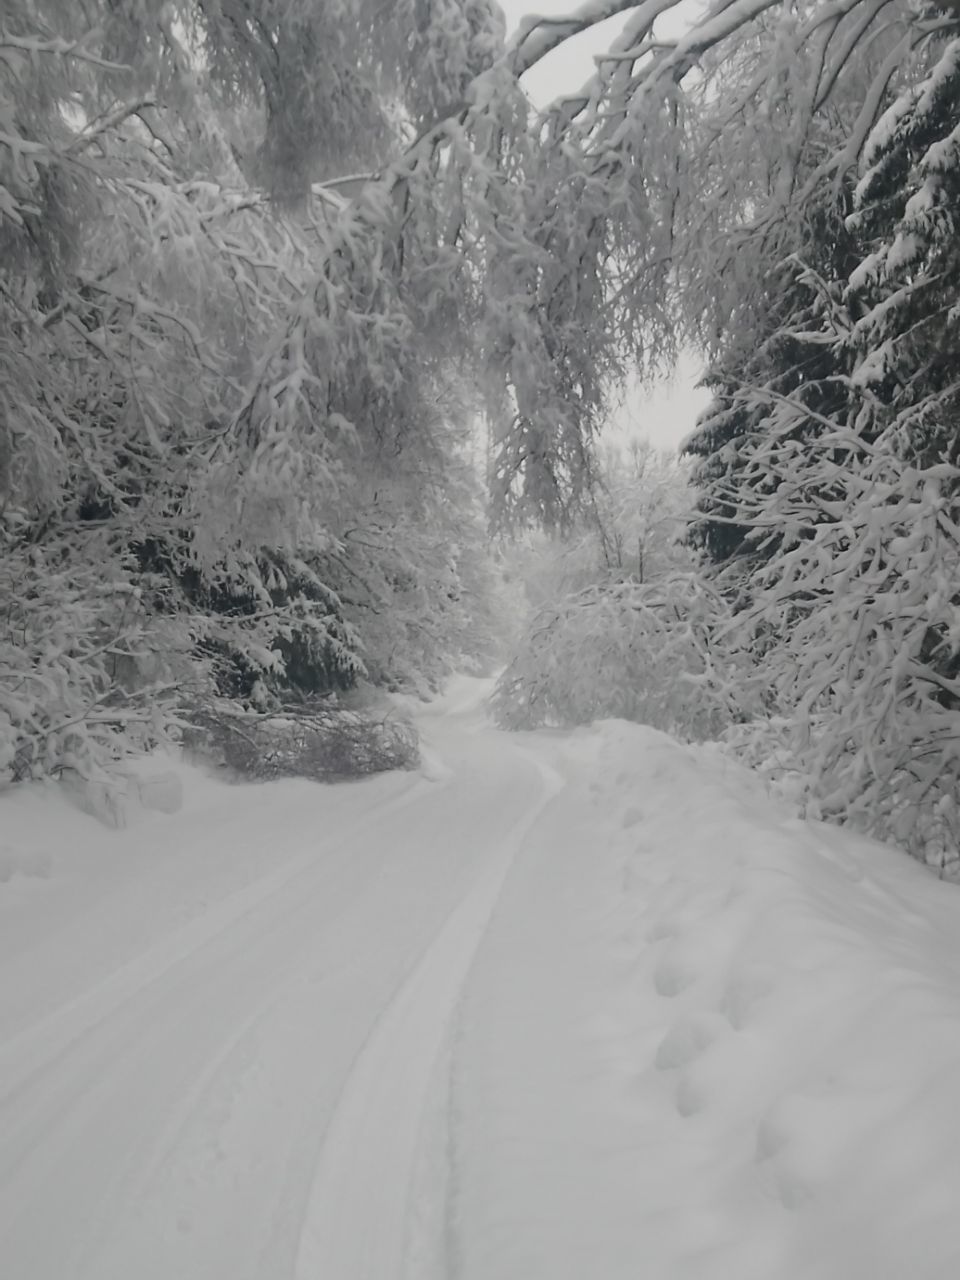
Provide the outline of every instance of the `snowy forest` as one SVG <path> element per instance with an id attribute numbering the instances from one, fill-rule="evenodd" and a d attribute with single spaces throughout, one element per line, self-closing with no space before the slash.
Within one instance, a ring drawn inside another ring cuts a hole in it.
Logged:
<path id="1" fill-rule="evenodd" d="M 512 35 L 493 0 L 5 0 L 0 25 L 0 779 L 9 784 L 69 773 L 102 785 L 136 755 L 229 708 L 252 720 L 296 708 L 350 707 L 358 689 L 430 691 L 452 670 L 503 670 L 493 700 L 500 724 L 519 729 L 621 716 L 738 754 L 810 816 L 853 825 L 954 876 L 960 843 L 960 11 L 944 0 L 571 0 L 569 18 L 526 18 Z M 681 462 L 608 444 L 603 431 L 626 384 L 666 376 L 686 351 L 701 361 L 712 402 L 688 434 Z M 524 95 L 523 73 L 611 17 L 621 19 L 593 71 L 541 112 Z"/>

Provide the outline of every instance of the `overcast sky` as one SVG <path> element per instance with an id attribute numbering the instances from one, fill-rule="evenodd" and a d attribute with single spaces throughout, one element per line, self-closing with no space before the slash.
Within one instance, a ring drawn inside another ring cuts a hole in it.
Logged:
<path id="1" fill-rule="evenodd" d="M 692 429 L 698 414 L 708 403 L 710 396 L 694 387 L 701 368 L 692 358 L 682 362 L 670 383 L 630 392 L 622 409 L 615 414 L 612 426 L 617 434 L 636 434 L 646 437 L 658 448 L 675 448 Z M 579 89 L 594 72 L 593 57 L 606 50 L 625 20 L 621 16 L 601 24 L 565 43 L 535 66 L 523 79 L 524 88 L 537 105 L 544 106 L 565 91 Z M 579 0 L 499 0 L 507 21 L 508 33 L 512 33 L 522 17 L 532 13 L 545 16 L 570 14 L 580 7 Z"/>

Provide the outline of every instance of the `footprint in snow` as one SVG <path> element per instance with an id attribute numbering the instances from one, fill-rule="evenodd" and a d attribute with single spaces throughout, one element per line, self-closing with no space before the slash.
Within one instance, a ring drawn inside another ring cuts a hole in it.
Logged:
<path id="1" fill-rule="evenodd" d="M 776 974 L 771 965 L 753 965 L 739 970 L 730 980 L 720 1000 L 720 1010 L 735 1030 L 743 1030 L 750 1020 L 751 1012 L 757 1004 L 771 995 L 776 987 Z"/>
<path id="2" fill-rule="evenodd" d="M 666 998 L 674 998 L 695 983 L 700 977 L 700 971 L 694 968 L 690 961 L 680 956 L 667 954 L 660 962 L 653 974 L 653 984 L 658 994 Z"/>
<path id="3" fill-rule="evenodd" d="M 775 1157 L 789 1145 L 793 1136 L 791 1127 L 783 1122 L 782 1118 L 775 1109 L 761 1118 L 757 1128 L 755 1158 L 759 1164 Z"/>
<path id="4" fill-rule="evenodd" d="M 809 1175 L 809 1153 L 805 1159 L 803 1147 L 811 1124 L 817 1118 L 811 1111 L 809 1103 L 799 1098 L 787 1096 L 779 1100 L 761 1118 L 757 1127 L 755 1158 L 757 1165 L 770 1165 L 775 1191 L 784 1208 L 793 1211 L 800 1210 L 815 1198 L 814 1182 Z"/>
<path id="5" fill-rule="evenodd" d="M 659 1071 L 681 1068 L 692 1062 L 714 1043 L 725 1031 L 729 1032 L 729 1026 L 718 1014 L 700 1014 L 680 1019 L 671 1026 L 657 1049 L 654 1064 Z"/>
<path id="6" fill-rule="evenodd" d="M 673 920 L 662 918 L 653 923 L 645 933 L 645 938 L 648 943 L 652 944 L 673 939 L 677 936 L 678 926 Z"/>
<path id="7" fill-rule="evenodd" d="M 688 1073 L 684 1073 L 678 1078 L 675 1099 L 675 1106 L 679 1115 L 684 1118 L 694 1117 L 706 1108 L 708 1101 L 707 1094 L 699 1083 Z"/>

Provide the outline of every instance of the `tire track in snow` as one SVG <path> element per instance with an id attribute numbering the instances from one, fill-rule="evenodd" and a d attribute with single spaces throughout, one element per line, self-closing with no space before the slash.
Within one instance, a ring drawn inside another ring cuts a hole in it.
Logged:
<path id="1" fill-rule="evenodd" d="M 306 1208 L 295 1269 L 295 1280 L 382 1280 L 404 1276 L 411 1208 L 409 1201 L 415 1183 L 422 1130 L 436 1068 L 464 986 L 512 866 L 530 830 L 564 784 L 559 775 L 543 763 L 514 749 L 516 754 L 532 761 L 540 777 L 541 793 L 523 817 L 504 835 L 500 848 L 421 957 L 412 973 L 374 1026 L 354 1063 L 325 1138 Z"/>
<path id="2" fill-rule="evenodd" d="M 431 791 L 430 784 L 416 784 L 408 791 L 371 809 L 362 821 L 324 848 L 314 848 L 264 876 L 257 877 L 171 936 L 131 959 L 100 982 L 12 1038 L 0 1050 L 0 1110 L 14 1102 L 21 1088 L 34 1086 L 40 1073 L 55 1066 L 88 1034 L 95 1031 L 134 1002 L 139 1004 L 145 991 L 166 979 L 178 968 L 271 904 L 279 903 L 313 873 L 329 874 L 329 864 L 318 866 L 318 855 L 349 857 L 357 837 L 382 822 L 383 818 L 410 805 Z"/>
<path id="3" fill-rule="evenodd" d="M 42 1199 L 44 1187 L 74 1150 L 96 1141 L 104 1124 L 139 1133 L 142 1122 L 131 1125 L 137 1098 L 163 1061 L 166 1041 L 193 1043 L 215 1010 L 253 1007 L 251 1026 L 270 1009 L 289 979 L 289 966 L 308 952 L 318 893 L 339 900 L 344 894 L 359 903 L 366 885 L 357 885 L 351 850 L 346 850 L 342 859 L 310 880 L 302 874 L 295 877 L 296 897 L 273 893 L 264 903 L 262 912 L 251 911 L 159 975 L 152 983 L 73 1040 L 32 1080 L 26 1080 L 0 1107 L 0 1240 L 29 1203 Z"/>
<path id="4" fill-rule="evenodd" d="M 437 730 L 455 766 L 441 786 L 428 782 L 367 810 L 347 806 L 346 816 L 314 839 L 312 807 L 265 809 L 244 837 L 279 844 L 280 867 L 224 894 L 212 894 L 205 916 L 171 927 L 80 986 L 65 971 L 59 999 L 0 1048 L 9 1093 L 0 1108 L 0 1269 L 18 1280 L 171 1280 L 291 1280 L 304 1254 L 304 1224 L 317 1200 L 318 1165 L 347 1082 L 378 1033 L 441 942 L 473 925 L 474 939 L 460 959 L 466 975 L 509 865 L 554 782 L 502 739 L 480 741 L 460 722 Z M 408 1170 L 440 1193 L 416 1239 L 443 1239 L 445 1160 L 423 1161 L 421 1130 L 443 1137 L 445 1062 L 427 1055 L 420 1094 L 434 1100 L 428 1120 L 413 1107 L 412 1138 L 395 1187 L 404 1202 L 410 1200 Z M 446 998 L 430 1000 L 441 1044 L 459 995 L 454 981 Z M 207 878 L 206 846 L 197 844 L 197 884 L 202 892 Z M 258 884 L 260 900 L 239 911 L 240 894 Z M 456 946 L 435 958 L 435 966 L 459 961 Z M 342 1280 L 339 1269 L 326 1269 L 321 1280 Z"/>
<path id="5" fill-rule="evenodd" d="M 289 860 L 279 871 L 260 877 L 217 904 L 210 912 L 128 963 L 0 1048 L 0 1240 L 4 1240 L 22 1214 L 42 1197 L 44 1187 L 79 1143 L 89 1143 L 100 1125 L 122 1123 L 120 1101 L 154 1075 L 168 1039 L 183 1036 L 183 1028 L 208 1022 L 211 1009 L 234 1007 L 257 1016 L 267 1012 L 287 981 L 295 954 L 306 954 L 317 926 L 316 903 L 336 910 L 338 920 L 361 908 L 373 882 L 383 872 L 377 855 L 368 857 L 364 837 L 411 804 L 438 795 L 436 786 L 415 784 L 408 792 L 375 806 L 331 842 Z M 358 878 L 359 861 L 369 862 L 366 873 Z M 138 1117 L 129 1140 L 144 1127 Z"/>

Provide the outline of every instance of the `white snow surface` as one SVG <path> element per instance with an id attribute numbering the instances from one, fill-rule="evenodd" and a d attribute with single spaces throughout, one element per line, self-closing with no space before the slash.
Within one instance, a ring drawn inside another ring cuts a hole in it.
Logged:
<path id="1" fill-rule="evenodd" d="M 187 802 L 179 814 L 140 813 L 124 831 L 109 832 L 48 789 L 19 788 L 0 796 L 0 1274 L 7 1280 L 775 1280 L 951 1280 L 960 1274 L 960 895 L 896 852 L 818 824 L 801 822 L 769 799 L 758 781 L 712 749 L 683 747 L 655 731 L 615 721 L 571 733 L 500 734 L 484 720 L 481 682 L 462 680 L 420 714 L 427 768 L 329 788 L 298 782 L 231 786 L 180 764 Z"/>

